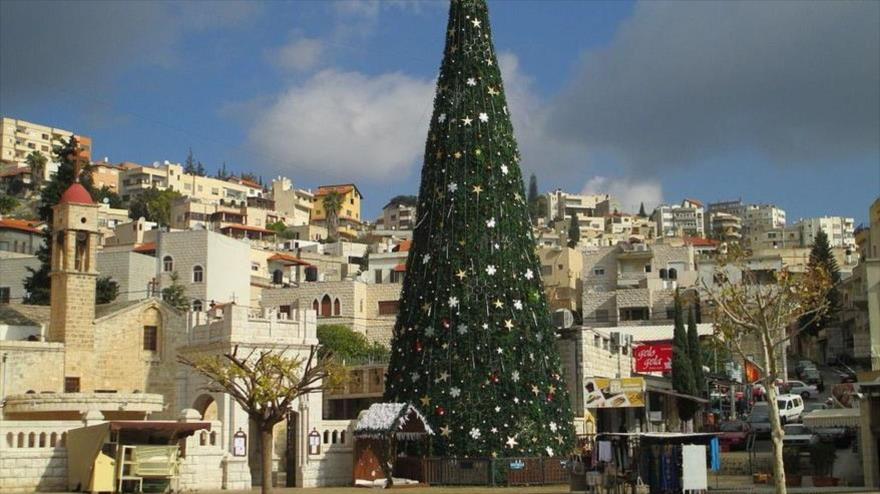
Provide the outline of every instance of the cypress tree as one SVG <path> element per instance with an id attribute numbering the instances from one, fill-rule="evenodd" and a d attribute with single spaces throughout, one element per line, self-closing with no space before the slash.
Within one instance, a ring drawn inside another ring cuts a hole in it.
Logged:
<path id="1" fill-rule="evenodd" d="M 568 230 L 568 247 L 572 248 L 576 247 L 580 239 L 580 229 L 578 220 L 576 215 L 572 213 Z"/>
<path id="2" fill-rule="evenodd" d="M 682 394 L 694 395 L 696 387 L 694 381 L 693 366 L 689 357 L 689 349 L 687 333 L 684 325 L 682 303 L 680 295 L 676 293 L 674 301 L 674 325 L 672 371 L 672 384 L 675 391 Z M 691 401 L 677 398 L 676 402 L 680 419 L 684 421 L 690 420 L 693 416 L 695 409 Z"/>
<path id="3" fill-rule="evenodd" d="M 638 216 L 642 218 L 647 218 L 647 214 L 645 208 L 644 202 L 641 202 L 639 211 Z"/>
<path id="4" fill-rule="evenodd" d="M 805 316 L 800 323 L 804 333 L 815 336 L 823 328 L 831 324 L 840 308 L 841 302 L 841 297 L 838 287 L 841 277 L 838 265 L 833 253 L 827 234 L 821 228 L 816 235 L 809 256 L 808 264 L 812 267 L 821 267 L 830 275 L 833 285 L 826 295 L 826 301 L 829 308 L 817 318 L 813 315 Z"/>
<path id="5" fill-rule="evenodd" d="M 703 369 L 702 349 L 699 339 L 695 314 L 695 308 L 691 307 L 688 311 L 688 328 L 687 332 L 688 346 L 688 357 L 691 362 L 693 371 L 693 379 L 695 386 L 694 390 L 696 396 L 701 396 L 707 387 Z"/>
<path id="6" fill-rule="evenodd" d="M 417 218 L 393 338 L 384 399 L 419 405 L 437 434 L 431 444 L 432 454 L 464 456 L 560 455 L 568 452 L 574 440 L 570 406 L 555 344 L 555 335 L 540 276 L 540 263 L 536 257 L 518 152 L 493 44 L 485 0 L 452 0 L 450 8 L 445 51 L 439 75 L 422 171 Z"/>

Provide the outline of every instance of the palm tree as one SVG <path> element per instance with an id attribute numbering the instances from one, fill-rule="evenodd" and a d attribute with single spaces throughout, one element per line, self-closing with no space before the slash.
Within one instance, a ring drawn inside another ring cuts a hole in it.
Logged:
<path id="1" fill-rule="evenodd" d="M 336 191 L 332 191 L 324 196 L 322 203 L 325 210 L 328 232 L 328 237 L 334 239 L 337 237 L 338 229 L 338 216 L 344 200 L 343 195 Z"/>
<path id="2" fill-rule="evenodd" d="M 32 179 L 32 185 L 35 190 L 40 190 L 44 177 L 46 165 L 48 160 L 43 154 L 38 151 L 34 151 L 26 157 L 26 162 L 31 171 Z"/>

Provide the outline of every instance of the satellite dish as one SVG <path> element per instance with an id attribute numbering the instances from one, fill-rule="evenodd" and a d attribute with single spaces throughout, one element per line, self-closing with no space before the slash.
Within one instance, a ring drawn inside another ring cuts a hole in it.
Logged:
<path id="1" fill-rule="evenodd" d="M 109 203 L 109 199 L 108 197 L 104 197 L 102 201 L 104 204 L 108 204 Z"/>

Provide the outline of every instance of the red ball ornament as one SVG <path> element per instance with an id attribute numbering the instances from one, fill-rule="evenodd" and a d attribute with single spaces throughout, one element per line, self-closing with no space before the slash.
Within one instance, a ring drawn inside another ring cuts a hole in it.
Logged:
<path id="1" fill-rule="evenodd" d="M 421 352 L 423 348 L 422 345 L 422 344 L 419 340 L 415 340 L 417 341 L 414 344 L 414 348 L 416 352 Z"/>
<path id="2" fill-rule="evenodd" d="M 435 409 L 435 413 L 439 416 L 444 416 L 446 412 L 444 407 L 440 406 L 437 406 Z"/>
<path id="3" fill-rule="evenodd" d="M 495 384 L 499 383 L 500 379 L 497 373 L 493 373 L 490 378 L 492 383 Z"/>
<path id="4" fill-rule="evenodd" d="M 553 393 L 549 393 L 547 396 L 547 401 L 550 402 L 554 400 L 555 394 Z"/>
<path id="5" fill-rule="evenodd" d="M 448 329 L 451 327 L 451 323 L 450 319 L 446 318 L 441 319 L 441 323 L 444 329 Z"/>

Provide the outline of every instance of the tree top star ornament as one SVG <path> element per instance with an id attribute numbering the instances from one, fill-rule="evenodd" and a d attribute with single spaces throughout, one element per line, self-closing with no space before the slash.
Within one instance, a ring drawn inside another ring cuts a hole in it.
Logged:
<path id="1" fill-rule="evenodd" d="M 564 454 L 574 443 L 572 415 L 554 341 L 555 335 L 543 289 L 527 205 L 521 200 L 525 195 L 519 155 L 491 35 L 487 6 L 484 0 L 452 0 L 450 7 L 446 44 L 438 81 L 422 170 L 417 219 L 405 275 L 386 382 L 385 400 L 420 404 L 432 427 L 445 432 L 432 440 L 432 454 L 464 456 L 511 455 L 545 456 L 555 451 Z"/>

